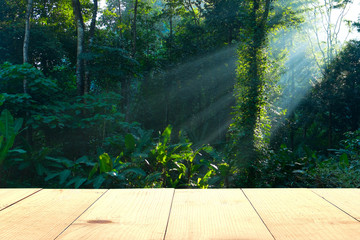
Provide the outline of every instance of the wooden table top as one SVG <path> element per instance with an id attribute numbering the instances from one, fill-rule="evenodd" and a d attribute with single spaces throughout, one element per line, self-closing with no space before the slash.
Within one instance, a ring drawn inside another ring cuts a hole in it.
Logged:
<path id="1" fill-rule="evenodd" d="M 128 240 L 143 239 L 171 239 L 175 240 L 184 239 L 232 239 L 265 240 L 269 239 L 306 240 L 360 240 L 360 189 L 288 189 L 283 189 L 148 189 L 103 189 L 99 190 L 77 189 L 0 189 L 0 239 L 10 240 L 15 239 L 27 240 L 36 239 L 102 239 L 124 239 Z"/>

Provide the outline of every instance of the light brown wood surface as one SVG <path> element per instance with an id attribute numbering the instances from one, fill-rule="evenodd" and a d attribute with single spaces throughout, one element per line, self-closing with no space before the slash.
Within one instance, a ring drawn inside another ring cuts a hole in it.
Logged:
<path id="1" fill-rule="evenodd" d="M 41 190 L 42 189 L 36 188 L 22 189 L 10 188 L 12 189 L 6 188 L 8 189 L 0 189 L 0 211 L 15 203 L 22 200 L 31 195 Z"/>
<path id="2" fill-rule="evenodd" d="M 185 239 L 189 240 L 212 239 L 243 239 L 262 240 L 273 239 L 271 235 L 266 228 L 257 214 L 240 189 L 205 189 L 201 190 L 175 190 L 175 194 L 166 235 L 165 239 L 178 240 Z"/>
<path id="3" fill-rule="evenodd" d="M 333 204 L 348 214 L 360 221 L 360 189 L 352 188 L 339 188 L 337 189 L 310 189 L 314 192 L 325 199 Z"/>
<path id="4" fill-rule="evenodd" d="M 90 208 L 65 231 L 60 235 L 58 239 L 70 239 L 68 240 L 81 239 L 87 240 L 124 239 L 132 240 L 141 239 L 163 239 L 165 232 L 173 196 L 174 189 L 123 189 L 121 190 L 110 190 Z"/>
<path id="5" fill-rule="evenodd" d="M 105 192 L 105 190 L 41 190 L 41 191 L 1 211 L 0 212 L 0 239 L 8 240 L 55 239 L 57 235 L 69 225 Z"/>
<path id="6" fill-rule="evenodd" d="M 70 190 L 39 189 L 0 189 L 0 202 L 5 208 L 0 209 L 0 240 L 25 240 L 52 239 L 71 240 L 84 239 L 88 240 L 97 239 L 135 240 L 139 239 L 196 240 L 208 239 L 271 240 L 360 240 L 360 222 L 355 218 L 359 212 L 359 189 L 205 189 L 186 189 L 181 190 L 167 189 Z"/>
<path id="7" fill-rule="evenodd" d="M 320 197 L 308 189 L 243 189 L 243 190 L 269 229 L 277 240 L 287 239 L 306 240 L 360 240 L 360 223 Z"/>

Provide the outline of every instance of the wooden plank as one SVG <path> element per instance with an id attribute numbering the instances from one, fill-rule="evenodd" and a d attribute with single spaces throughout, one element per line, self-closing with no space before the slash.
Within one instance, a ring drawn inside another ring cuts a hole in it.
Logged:
<path id="1" fill-rule="evenodd" d="M 360 223 L 314 193 L 307 189 L 242 189 L 245 193 L 275 238 L 278 240 L 286 239 L 307 240 L 347 240 L 360 239 Z"/>
<path id="2" fill-rule="evenodd" d="M 338 188 L 336 189 L 310 189 L 314 192 L 328 201 L 335 205 L 339 208 L 344 211 L 348 214 L 360 221 L 360 189 L 352 188 Z"/>
<path id="3" fill-rule="evenodd" d="M 41 190 L 40 188 L 19 189 L 13 188 L 9 189 L 11 188 L 5 189 L 7 188 L 3 188 L 1 189 L 0 190 L 0 211 L 10 206 L 11 205 L 16 203 L 37 192 Z"/>
<path id="4" fill-rule="evenodd" d="M 80 215 L 107 190 L 60 190 L 50 189 L 48 190 L 43 190 L 0 212 L 0 239 L 22 240 L 25 239 L 29 240 L 34 239 L 53 239 L 57 236 Z"/>
<path id="5" fill-rule="evenodd" d="M 253 208 L 240 189 L 214 189 L 192 190 L 175 190 L 175 193 L 165 240 L 166 239 L 180 240 L 183 239 L 189 240 L 194 239 L 198 240 L 203 239 L 241 239 L 264 240 L 273 238 Z"/>
<path id="6" fill-rule="evenodd" d="M 88 240 L 109 239 L 124 239 L 128 240 L 147 239 L 163 239 L 165 232 L 174 191 L 173 189 L 129 189 L 115 190 L 110 190 L 90 208 L 75 222 L 64 232 L 60 235 L 58 239 L 84 239 Z"/>

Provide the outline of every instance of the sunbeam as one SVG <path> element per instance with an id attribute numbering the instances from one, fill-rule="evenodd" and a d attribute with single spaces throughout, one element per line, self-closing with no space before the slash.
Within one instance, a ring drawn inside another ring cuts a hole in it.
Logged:
<path id="1" fill-rule="evenodd" d="M 222 111 L 225 108 L 229 109 L 233 106 L 234 102 L 234 98 L 232 92 L 231 92 L 220 98 L 215 102 L 207 107 L 207 108 L 196 114 L 189 119 L 184 123 L 182 124 L 180 128 L 185 130 L 189 130 L 189 132 L 195 132 L 195 130 L 200 128 L 203 131 L 196 137 L 200 144 L 206 144 L 212 142 L 215 138 L 220 139 L 226 132 L 231 122 L 231 116 L 229 115 L 226 123 L 219 121 L 216 127 L 208 129 L 207 126 L 207 122 L 215 119 L 219 118 L 218 113 Z"/>
<path id="2" fill-rule="evenodd" d="M 227 121 L 231 118 L 230 113 L 234 103 L 233 92 L 233 87 L 235 79 L 236 59 L 236 45 L 232 45 L 218 50 L 205 56 L 199 57 L 193 60 L 172 68 L 165 72 L 157 74 L 146 80 L 152 82 L 163 82 L 162 90 L 154 92 L 148 96 L 145 102 L 152 103 L 153 109 L 163 109 L 159 113 L 162 117 L 164 123 L 163 127 L 169 123 L 179 130 L 185 130 L 191 139 L 196 139 L 196 141 L 202 141 L 205 139 L 214 139 L 209 137 L 215 129 L 222 128 L 221 134 L 217 133 L 218 139 L 225 137 L 226 127 L 219 127 L 223 121 Z M 185 112 L 186 118 L 179 118 L 179 111 L 186 111 L 182 109 L 188 109 L 192 106 L 191 112 Z M 203 97 L 204 91 L 211 95 L 210 99 Z"/>
<path id="3" fill-rule="evenodd" d="M 325 8 L 314 10 L 307 13 L 304 23 L 296 32 L 290 31 L 280 37 L 277 42 L 270 42 L 271 48 L 280 48 L 279 43 L 289 42 L 287 59 L 284 64 L 285 70 L 281 76 L 278 85 L 282 88 L 282 93 L 274 104 L 278 108 L 286 110 L 286 114 L 278 120 L 274 120 L 280 116 L 273 116 L 273 120 L 271 132 L 275 132 L 279 130 L 284 126 L 286 119 L 292 115 L 301 102 L 317 84 L 319 84 L 322 80 L 325 69 L 340 50 L 347 39 L 359 37 L 344 22 L 345 18 L 348 21 L 355 21 L 355 16 L 353 10 L 359 8 L 359 1 L 355 1 L 351 3 L 343 10 L 333 9 L 329 19 L 324 19 L 323 12 L 330 9 Z M 313 19 L 317 14 L 320 19 Z"/>

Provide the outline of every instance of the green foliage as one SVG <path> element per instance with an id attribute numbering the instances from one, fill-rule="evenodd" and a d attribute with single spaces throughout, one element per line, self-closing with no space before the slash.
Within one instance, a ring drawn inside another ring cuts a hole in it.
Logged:
<path id="1" fill-rule="evenodd" d="M 13 146 L 15 141 L 15 137 L 18 135 L 23 123 L 23 119 L 14 119 L 10 112 L 6 109 L 1 112 L 0 119 L 0 167 L 4 164 L 4 160 L 5 161 L 8 154 L 12 151 L 19 151 L 17 150 L 10 150 Z"/>
<path id="2" fill-rule="evenodd" d="M 331 157 L 324 161 L 320 162 L 316 168 L 310 171 L 311 176 L 315 179 L 317 185 L 321 187 L 359 187 L 360 185 L 360 130 L 353 132 L 349 132 L 345 133 L 345 140 L 342 140 L 340 144 L 340 148 L 335 150 L 331 150 L 333 153 Z"/>
<path id="3" fill-rule="evenodd" d="M 309 149 L 305 147 L 304 151 L 306 155 L 300 156 L 288 149 L 286 145 L 282 145 L 280 149 L 276 152 L 271 151 L 265 160 L 260 163 L 257 167 L 258 187 L 311 187 L 311 179 L 307 171 L 316 167 L 315 162 L 321 159 L 317 157 L 316 153 Z"/>
<path id="4" fill-rule="evenodd" d="M 93 79 L 94 88 L 98 88 L 106 90 L 114 89 L 119 83 L 123 85 L 125 84 L 124 81 L 130 76 L 134 76 L 139 75 L 138 69 L 139 65 L 137 61 L 129 57 L 128 52 L 120 48 L 117 48 L 105 46 L 93 46 L 90 53 L 86 54 L 82 57 L 92 63 L 88 66 L 90 70 L 91 75 Z"/>
<path id="5" fill-rule="evenodd" d="M 134 164 L 121 162 L 119 157 L 111 158 L 107 153 L 103 153 L 98 158 L 98 162 L 91 161 L 88 157 L 85 156 L 81 157 L 74 162 L 64 158 L 55 158 L 47 157 L 48 160 L 53 163 L 50 167 L 52 169 L 47 171 L 47 175 L 44 181 L 58 180 L 57 184 L 63 187 L 73 187 L 77 188 L 82 187 L 104 188 L 115 187 L 139 187 L 139 179 L 143 178 L 147 175 L 142 169 L 135 166 Z"/>
<path id="6" fill-rule="evenodd" d="M 171 145 L 170 143 L 171 127 L 169 126 L 164 131 L 156 144 L 150 142 L 150 146 L 143 148 L 145 146 L 140 147 L 141 141 L 136 139 L 132 134 L 127 134 L 119 156 L 113 158 L 107 153 L 100 154 L 96 162 L 85 156 L 81 157 L 74 161 L 64 158 L 60 158 L 46 157 L 46 162 L 42 167 L 46 175 L 45 180 L 50 185 L 56 184 L 65 187 L 92 187 L 96 188 L 125 187 L 196 187 L 205 188 L 210 187 L 218 169 L 209 159 L 200 158 L 196 159 L 202 150 L 210 151 L 212 149 L 206 146 L 195 151 L 191 149 L 191 143 L 182 143 Z M 143 153 L 139 153 L 139 149 L 143 149 Z"/>
<path id="7" fill-rule="evenodd" d="M 42 72 L 28 64 L 16 65 L 6 62 L 0 66 L 0 87 L 3 91 L 0 95 L 2 99 L 3 108 L 9 109 L 13 113 L 15 117 L 23 118 L 28 123 L 34 122 L 32 118 L 33 114 L 40 114 L 48 111 L 48 107 L 54 102 L 59 91 L 56 81 L 45 77 Z M 27 93 L 24 95 L 23 85 L 23 81 L 25 78 L 27 82 Z"/>
<path id="8" fill-rule="evenodd" d="M 224 43 L 231 44 L 235 42 L 240 40 L 240 36 L 239 32 L 243 26 L 242 20 L 244 17 L 244 4 L 242 1 L 232 0 L 225 0 L 221 1 L 213 0 L 206 0 L 203 12 L 205 17 L 206 31 L 211 32 L 211 41 L 219 41 L 213 44 L 220 45 Z"/>
<path id="9" fill-rule="evenodd" d="M 138 1 L 136 23 L 134 16 L 134 1 L 108 0 L 106 9 L 99 15 L 93 38 L 86 30 L 84 52 L 80 57 L 84 62 L 84 75 L 90 91 L 83 96 L 77 96 L 76 71 L 77 48 L 76 29 L 71 1 L 35 1 L 31 22 L 29 53 L 29 64 L 22 64 L 26 1 L 0 1 L 0 104 L 2 112 L 0 116 L 0 187 L 10 187 L 119 188 L 128 187 L 161 187 L 194 188 L 252 186 L 271 187 L 359 187 L 359 82 L 358 75 L 360 46 L 358 41 L 349 42 L 332 62 L 327 62 L 322 81 L 314 77 L 315 62 L 307 60 L 307 54 L 297 55 L 297 48 L 303 48 L 304 42 L 293 41 L 297 37 L 290 28 L 304 22 L 302 15 L 311 1 L 197 0 Z M 93 1 L 81 0 L 84 22 L 89 22 L 93 14 Z M 291 107 L 275 102 L 282 95 L 288 97 Z M 303 92 L 311 87 L 311 83 L 316 83 L 311 93 L 304 97 Z M 348 1 L 336 1 L 341 8 Z M 27 83 L 26 95 L 24 91 L 24 79 Z M 224 135 L 231 123 L 228 136 Z M 136 50 L 133 44 L 136 34 Z"/>
<path id="10" fill-rule="evenodd" d="M 42 103 L 55 93 L 57 90 L 57 86 L 56 81 L 46 78 L 41 71 L 37 69 L 29 64 L 18 65 L 14 65 L 8 62 L 6 62 L 1 65 L 0 76 L 1 81 L 0 86 L 3 91 L 8 94 L 15 94 L 23 92 L 23 80 L 26 76 L 28 83 L 29 93 L 35 101 Z"/>
<path id="11" fill-rule="evenodd" d="M 345 135 L 346 139 L 341 142 L 341 148 L 337 149 L 330 149 L 328 156 L 322 154 L 307 147 L 296 153 L 293 152 L 284 145 L 276 152 L 270 153 L 269 158 L 257 168 L 259 179 L 258 178 L 259 187 L 358 187 L 360 183 L 359 181 L 360 173 L 359 153 L 360 145 L 360 130 L 353 132 L 347 132 Z"/>
<path id="12" fill-rule="evenodd" d="M 202 188 L 209 187 L 208 182 L 213 173 L 214 168 L 209 161 L 201 157 L 201 151 L 205 149 L 205 146 L 194 150 L 190 147 L 193 145 L 183 138 L 178 144 L 170 144 L 170 140 L 172 129 L 169 125 L 163 132 L 159 140 L 154 149 L 151 150 L 148 161 L 149 165 L 151 166 L 162 174 L 162 187 L 185 187 L 189 188 L 198 186 Z"/>

